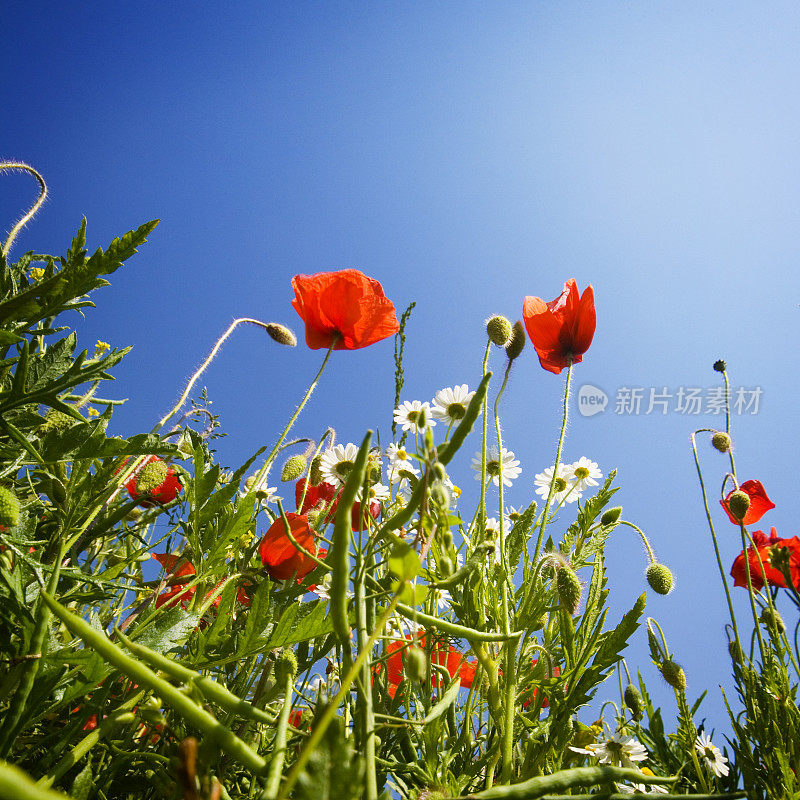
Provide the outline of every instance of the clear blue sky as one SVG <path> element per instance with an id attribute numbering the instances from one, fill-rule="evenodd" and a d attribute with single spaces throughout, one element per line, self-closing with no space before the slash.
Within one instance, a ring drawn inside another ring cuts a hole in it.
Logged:
<path id="1" fill-rule="evenodd" d="M 191 373 L 233 317 L 247 315 L 301 327 L 289 304 L 291 275 L 354 266 L 379 279 L 399 309 L 417 300 L 409 331 L 404 399 L 429 399 L 443 386 L 478 382 L 485 317 L 496 312 L 519 318 L 525 294 L 554 298 L 568 277 L 596 288 L 598 326 L 594 343 L 574 379 L 600 387 L 612 398 L 605 412 L 590 418 L 573 413 L 565 457 L 590 456 L 606 471 L 618 467 L 625 516 L 645 528 L 662 560 L 674 567 L 678 584 L 673 596 L 651 598 L 647 611 L 660 620 L 695 692 L 710 689 L 704 708 L 714 726 L 728 728 L 716 684 L 729 684 L 724 605 L 687 439 L 693 428 L 719 424 L 719 418 L 669 413 L 614 414 L 619 387 L 651 388 L 713 387 L 713 360 L 727 358 L 733 385 L 763 388 L 759 412 L 733 419 L 740 478 L 760 478 L 777 506 L 761 523 L 795 536 L 797 363 L 800 233 L 799 7 L 795 2 L 420 3 L 416 2 L 61 3 L 5 2 L 0 67 L 3 78 L 0 157 L 27 160 L 47 176 L 52 197 L 13 251 L 63 252 L 84 214 L 91 249 L 154 216 L 163 220 L 147 247 L 94 298 L 100 307 L 75 320 L 85 347 L 98 338 L 135 349 L 117 371 L 116 395 L 132 399 L 114 415 L 116 432 L 146 431 L 173 402 Z M 273 438 L 317 368 L 322 353 L 278 348 L 255 329 L 238 332 L 204 381 L 229 437 L 219 443 L 220 457 L 232 467 Z M 333 424 L 341 441 L 358 441 L 367 426 L 389 437 L 393 394 L 390 341 L 365 350 L 338 353 L 296 432 L 314 436 Z M 530 348 L 517 365 L 504 407 L 505 438 L 525 470 L 507 497 L 519 506 L 531 498 L 533 475 L 552 463 L 563 381 L 541 370 Z M 607 549 L 614 613 L 621 614 L 643 589 L 644 555 L 632 532 L 620 528 Z M 5 176 L 0 184 L 0 226 L 7 228 L 35 190 L 29 177 Z M 648 659 L 643 631 L 627 660 L 642 669 L 669 712 L 674 706 Z M 738 533 L 715 509 L 727 565 L 739 550 Z M 719 487 L 725 460 L 704 445 L 710 486 Z M 469 445 L 453 478 L 470 487 Z"/>

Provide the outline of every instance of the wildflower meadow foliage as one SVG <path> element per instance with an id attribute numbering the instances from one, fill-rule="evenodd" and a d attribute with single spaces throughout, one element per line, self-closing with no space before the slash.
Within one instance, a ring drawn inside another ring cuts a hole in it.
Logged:
<path id="1" fill-rule="evenodd" d="M 297 337 L 285 323 L 239 318 L 223 333 L 173 408 L 146 433 L 106 435 L 117 401 L 106 386 L 126 349 L 79 346 L 70 311 L 91 307 L 95 291 L 143 245 L 158 223 L 146 223 L 88 255 L 85 220 L 63 257 L 29 252 L 11 260 L 12 244 L 26 217 L 10 231 L 0 258 L 0 799 L 179 798 L 186 800 L 522 798 L 643 793 L 663 796 L 789 798 L 800 797 L 797 621 L 800 604 L 800 542 L 748 529 L 775 507 L 758 479 L 738 482 L 730 428 L 695 431 L 692 448 L 714 546 L 718 521 L 741 535 L 742 553 L 731 566 L 716 560 L 731 616 L 729 654 L 738 696 L 727 697 L 732 735 L 724 738 L 699 718 L 700 699 L 688 700 L 686 675 L 668 644 L 668 623 L 645 616 L 646 589 L 668 595 L 674 581 L 645 534 L 617 505 L 613 454 L 590 454 L 568 464 L 562 459 L 573 370 L 589 352 L 596 325 L 594 290 L 569 280 L 555 301 L 520 297 L 522 321 L 491 316 L 474 372 L 456 386 L 433 387 L 428 399 L 403 396 L 403 348 L 412 307 L 400 316 L 378 282 L 355 268 L 292 278 L 293 307 L 304 323 L 306 348 L 326 351 L 290 420 L 275 420 L 275 437 L 235 470 L 223 470 L 212 449 L 218 423 L 195 388 L 225 340 L 242 324 L 259 326 L 272 338 L 268 345 L 297 346 Z M 302 409 L 342 351 L 375 346 L 374 358 L 388 357 L 388 337 L 394 337 L 395 413 L 364 421 L 361 442 L 338 442 L 333 427 L 319 435 L 303 429 Z M 563 414 L 550 421 L 558 446 L 541 464 L 522 464 L 503 437 L 502 401 L 512 369 L 564 382 Z M 637 531 L 648 554 L 640 598 L 621 618 L 609 614 L 604 545 L 621 525 Z M 641 627 L 654 663 L 675 695 L 679 717 L 669 722 L 622 658 L 626 645 Z M 531 488 L 528 506 L 507 507 L 503 491 L 513 484 Z M 730 589 L 749 594 L 749 619 L 736 619 Z M 697 442 L 712 466 L 720 497 L 709 495 Z M 457 481 L 468 475 L 478 501 L 469 504 Z M 586 705 L 607 698 L 600 719 L 586 719 Z M 720 361 L 714 367 L 728 387 L 727 367 Z M 528 335 L 542 370 L 524 349 Z M 393 435 L 376 445 L 375 428 Z"/>

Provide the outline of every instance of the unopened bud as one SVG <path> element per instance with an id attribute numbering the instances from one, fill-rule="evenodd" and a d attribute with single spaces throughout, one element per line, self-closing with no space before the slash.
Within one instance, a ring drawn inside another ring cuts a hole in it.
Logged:
<path id="1" fill-rule="evenodd" d="M 291 649 L 286 648 L 281 651 L 275 665 L 275 671 L 276 677 L 280 684 L 294 678 L 297 673 L 298 667 L 296 656 Z"/>
<path id="2" fill-rule="evenodd" d="M 488 336 L 492 343 L 500 347 L 506 347 L 511 339 L 513 330 L 510 321 L 505 317 L 501 315 L 496 315 L 487 320 L 486 327 Z"/>
<path id="3" fill-rule="evenodd" d="M 719 431 L 714 433 L 711 440 L 712 446 L 720 452 L 723 453 L 730 451 L 731 447 L 731 437 L 725 432 Z"/>
<path id="4" fill-rule="evenodd" d="M 12 490 L 4 486 L 0 486 L 0 523 L 3 527 L 8 528 L 16 526 L 19 520 L 20 512 L 20 502 Z"/>
<path id="5" fill-rule="evenodd" d="M 745 492 L 741 490 L 735 490 L 730 496 L 727 501 L 728 507 L 732 515 L 739 521 L 743 520 L 749 508 L 751 503 L 749 495 Z"/>
<path id="6" fill-rule="evenodd" d="M 442 544 L 445 548 L 449 550 L 453 545 L 453 538 L 452 533 L 449 528 L 443 531 L 441 537 Z"/>
<path id="7" fill-rule="evenodd" d="M 136 492 L 142 494 L 150 492 L 154 490 L 166 481 L 169 470 L 168 466 L 162 459 L 155 459 L 150 461 L 142 468 L 137 477 L 136 484 Z"/>
<path id="8" fill-rule="evenodd" d="M 776 609 L 767 606 L 763 611 L 759 619 L 766 626 L 775 630 L 779 634 L 784 633 L 786 629 L 785 624 Z"/>
<path id="9" fill-rule="evenodd" d="M 726 362 L 723 360 L 717 360 L 713 365 L 714 370 L 722 373 L 726 371 Z"/>
<path id="10" fill-rule="evenodd" d="M 441 462 L 437 461 L 431 465 L 431 472 L 435 480 L 442 481 L 447 478 L 447 474 L 445 469 Z"/>
<path id="11" fill-rule="evenodd" d="M 449 494 L 440 481 L 433 484 L 430 490 L 430 498 L 434 504 L 443 509 L 447 509 L 449 506 Z"/>
<path id="12" fill-rule="evenodd" d="M 322 482 L 322 475 L 320 467 L 322 456 L 317 454 L 312 460 L 309 468 L 310 476 L 310 484 L 315 486 Z"/>
<path id="13" fill-rule="evenodd" d="M 604 526 L 609 526 L 615 524 L 620 518 L 622 511 L 622 507 L 614 507 L 607 510 L 601 515 L 601 524 Z"/>
<path id="14" fill-rule="evenodd" d="M 266 328 L 267 332 L 274 341 L 280 344 L 288 346 L 297 346 L 297 340 L 295 334 L 287 327 L 278 323 L 267 323 Z"/>
<path id="15" fill-rule="evenodd" d="M 660 668 L 661 673 L 667 683 L 674 688 L 682 691 L 686 689 L 687 684 L 685 672 L 681 666 L 670 659 L 664 662 Z"/>
<path id="16" fill-rule="evenodd" d="M 739 644 L 736 640 L 730 640 L 728 644 L 728 648 L 731 659 L 734 663 L 740 664 L 743 663 L 743 653 L 741 648 Z"/>
<path id="17" fill-rule="evenodd" d="M 670 593 L 673 587 L 674 582 L 672 572 L 666 565 L 656 562 L 652 562 L 648 567 L 646 571 L 646 579 L 651 588 L 657 593 L 662 595 L 666 595 Z"/>
<path id="18" fill-rule="evenodd" d="M 304 455 L 296 455 L 289 458 L 284 465 L 281 474 L 281 481 L 286 482 L 294 481 L 301 477 L 306 469 L 307 461 Z"/>
<path id="19" fill-rule="evenodd" d="M 512 361 L 518 357 L 524 349 L 526 342 L 526 337 L 524 328 L 520 320 L 513 324 L 511 337 L 505 348 L 508 358 Z"/>
<path id="20" fill-rule="evenodd" d="M 626 705 L 633 715 L 634 719 L 640 719 L 643 715 L 643 701 L 642 696 L 637 687 L 630 682 L 624 690 L 624 700 Z"/>
<path id="21" fill-rule="evenodd" d="M 427 669 L 427 657 L 424 651 L 415 645 L 413 645 L 407 648 L 405 655 L 405 671 L 408 678 L 413 682 L 420 683 L 424 681 Z"/>
<path id="22" fill-rule="evenodd" d="M 568 566 L 561 566 L 557 571 L 555 583 L 557 595 L 562 606 L 570 615 L 575 615 L 582 596 L 582 586 L 574 570 Z"/>

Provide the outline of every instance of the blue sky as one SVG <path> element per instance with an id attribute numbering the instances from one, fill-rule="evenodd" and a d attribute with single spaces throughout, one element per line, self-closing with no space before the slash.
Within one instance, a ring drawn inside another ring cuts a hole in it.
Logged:
<path id="1" fill-rule="evenodd" d="M 710 689 L 704 708 L 712 725 L 728 728 L 716 685 L 730 685 L 724 630 L 725 609 L 689 447 L 690 431 L 722 424 L 714 415 L 669 413 L 615 414 L 615 398 L 620 387 L 676 391 L 718 385 L 712 362 L 726 357 L 734 386 L 763 389 L 758 413 L 733 417 L 739 478 L 760 478 L 777 506 L 761 523 L 788 537 L 798 533 L 791 504 L 796 492 L 796 348 L 799 314 L 799 7 L 793 2 L 403 3 L 338 2 L 140 3 L 5 3 L 3 79 L 0 155 L 33 163 L 49 180 L 50 200 L 13 251 L 63 252 L 84 214 L 91 249 L 155 216 L 163 220 L 146 247 L 94 298 L 100 307 L 75 320 L 85 347 L 98 338 L 135 349 L 117 371 L 116 396 L 131 398 L 114 416 L 116 433 L 146 431 L 170 406 L 219 333 L 238 315 L 283 322 L 303 332 L 289 303 L 291 275 L 354 266 L 379 279 L 399 310 L 417 301 L 407 337 L 405 399 L 429 399 L 441 387 L 478 381 L 486 317 L 497 312 L 518 319 L 525 294 L 554 299 L 568 277 L 596 288 L 598 327 L 592 348 L 575 371 L 575 383 L 599 386 L 611 398 L 607 411 L 589 418 L 573 412 L 565 457 L 590 456 L 605 471 L 617 467 L 625 516 L 646 530 L 659 557 L 674 568 L 678 587 L 669 598 L 651 597 L 647 612 L 659 619 L 695 693 Z M 217 448 L 231 467 L 274 438 L 316 370 L 322 353 L 277 348 L 256 329 L 241 329 L 203 380 L 228 435 Z M 342 442 L 359 440 L 368 426 L 389 439 L 394 388 L 390 341 L 362 351 L 337 353 L 296 432 L 314 436 L 332 424 Z M 530 347 L 517 364 L 503 407 L 505 441 L 522 462 L 523 473 L 506 498 L 520 506 L 531 497 L 533 476 L 552 463 L 564 381 L 541 370 Z M 614 611 L 618 617 L 643 589 L 644 555 L 631 530 L 618 529 L 607 552 Z M 1 178 L 0 219 L 6 230 L 34 193 L 32 180 L 20 175 Z M 641 631 L 627 661 L 643 671 L 668 710 L 675 706 L 650 664 Z M 726 565 L 739 553 L 738 532 L 715 510 Z M 725 462 L 705 442 L 701 449 L 713 492 L 721 484 Z M 453 477 L 472 492 L 471 443 Z"/>

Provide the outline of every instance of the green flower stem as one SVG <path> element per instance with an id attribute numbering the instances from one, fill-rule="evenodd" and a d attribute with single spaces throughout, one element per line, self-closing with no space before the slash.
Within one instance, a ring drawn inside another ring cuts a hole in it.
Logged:
<path id="1" fill-rule="evenodd" d="M 69 800 L 68 796 L 38 785 L 33 781 L 27 773 L 15 766 L 4 761 L 0 760 L 0 800 Z"/>
<path id="2" fill-rule="evenodd" d="M 290 794 L 310 757 L 319 744 L 333 719 L 339 707 L 349 693 L 351 685 L 366 661 L 371 650 L 398 604 L 400 594 L 404 587 L 403 583 L 379 619 L 365 646 L 359 653 L 355 661 L 341 682 L 340 690 L 328 706 L 318 723 L 312 732 L 297 760 L 288 775 L 277 800 L 285 800 Z"/>
<path id="3" fill-rule="evenodd" d="M 65 625 L 75 635 L 134 682 L 152 689 L 170 707 L 200 730 L 233 758 L 255 773 L 266 774 L 267 766 L 265 760 L 209 713 L 195 703 L 181 691 L 111 642 L 105 634 L 95 629 L 84 620 L 69 611 L 52 598 L 48 593 L 42 591 L 41 596 L 49 608 Z"/>
<path id="4" fill-rule="evenodd" d="M 217 704 L 231 714 L 247 718 L 260 723 L 271 725 L 275 724 L 275 718 L 271 715 L 245 701 L 211 678 L 186 667 L 147 647 L 131 640 L 115 627 L 114 633 L 132 654 L 147 662 L 156 669 L 165 673 L 175 680 L 190 683 L 197 687 L 206 699 Z"/>
<path id="5" fill-rule="evenodd" d="M 47 187 L 43 177 L 39 172 L 29 165 L 23 162 L 13 161 L 0 162 L 0 172 L 5 171 L 23 171 L 33 175 L 39 183 L 40 191 L 38 198 L 31 207 L 12 228 L 5 242 L 0 251 L 3 255 L 7 255 L 16 237 L 20 231 L 32 218 L 41 206 L 45 200 L 47 195 Z"/>
<path id="6" fill-rule="evenodd" d="M 642 530 L 634 524 L 625 520 L 619 520 L 619 524 L 625 525 L 635 530 L 640 536 L 644 544 L 651 562 L 651 563 L 655 563 L 657 560 L 650 544 L 646 536 Z"/>
<path id="7" fill-rule="evenodd" d="M 536 547 L 534 551 L 535 557 L 538 559 L 541 548 L 544 541 L 544 536 L 555 488 L 568 418 L 568 405 L 570 392 L 573 363 L 570 362 L 565 383 L 562 424 L 556 452 L 553 475 L 548 495 L 542 515 Z"/>
<path id="8" fill-rule="evenodd" d="M 22 675 L 3 722 L 3 730 L 0 736 L 0 757 L 4 757 L 9 753 L 21 726 L 26 704 L 40 667 L 42 654 L 46 638 L 49 631 L 51 615 L 46 603 L 46 595 L 43 590 L 39 594 L 45 601 L 39 600 L 35 627 L 31 638 L 28 655 L 34 656 L 24 663 Z M 56 556 L 48 584 L 48 591 L 55 593 L 60 577 L 61 566 L 65 551 L 65 542 L 59 537 Z"/>
<path id="9" fill-rule="evenodd" d="M 520 639 L 524 631 L 513 631 L 508 633 L 479 631 L 426 614 L 403 604 L 397 603 L 397 609 L 398 613 L 410 620 L 414 620 L 428 628 L 435 628 L 445 633 L 455 637 L 463 638 L 471 642 L 503 642 Z"/>
<path id="10" fill-rule="evenodd" d="M 486 513 L 486 505 L 485 501 L 486 487 L 487 442 L 487 421 L 488 399 L 485 393 L 482 402 L 482 427 L 481 450 L 481 475 L 480 498 L 478 516 L 480 523 L 480 529 L 482 530 L 485 523 Z M 487 369 L 489 353 L 491 345 L 491 340 L 488 340 L 486 346 L 482 368 L 483 380 L 489 374 Z"/>
<path id="11" fill-rule="evenodd" d="M 292 693 L 294 682 L 294 675 L 289 672 L 284 680 L 284 701 L 278 718 L 273 747 L 273 756 L 270 763 L 266 786 L 261 796 L 261 800 L 274 800 L 278 792 L 283 771 L 286 749 L 287 731 L 288 721 L 292 703 Z"/>
<path id="12" fill-rule="evenodd" d="M 718 543 L 712 518 L 710 512 L 707 493 L 700 465 L 696 441 L 696 431 L 691 434 L 692 449 L 697 473 L 700 484 L 704 507 L 710 531 L 715 552 L 716 559 L 727 601 L 731 621 L 734 633 L 735 641 L 740 648 L 741 643 L 731 597 L 730 590 L 727 583 L 727 577 L 721 559 Z"/>
<path id="13" fill-rule="evenodd" d="M 743 554 L 745 554 L 744 560 L 746 580 L 751 611 L 753 618 L 755 631 L 759 645 L 759 649 L 761 657 L 762 665 L 766 665 L 765 656 L 765 646 L 762 635 L 757 611 L 755 601 L 755 591 L 752 584 L 752 578 L 747 550 L 748 550 L 747 538 L 757 554 L 761 568 L 765 587 L 768 585 L 764 568 L 757 550 L 752 539 L 744 526 L 740 521 L 740 529 Z"/>
<path id="14" fill-rule="evenodd" d="M 367 605 L 365 590 L 364 558 L 361 549 L 357 554 L 357 561 L 354 584 L 356 604 L 358 645 L 360 653 L 367 652 L 363 662 L 358 711 L 361 717 L 361 726 L 364 738 L 362 747 L 366 762 L 365 777 L 365 800 L 377 800 L 378 794 L 376 771 L 375 732 L 375 719 L 371 686 L 372 673 L 371 658 L 371 648 L 367 648 L 368 634 Z"/>
<path id="15" fill-rule="evenodd" d="M 294 537 L 291 531 L 291 527 L 287 516 L 283 508 L 281 500 L 277 500 L 279 512 L 284 525 L 284 533 L 296 550 L 314 562 L 318 566 L 323 568 L 330 573 L 332 570 L 331 566 L 304 548 Z"/>
<path id="16" fill-rule="evenodd" d="M 483 378 L 467 408 L 465 415 L 455 430 L 451 439 L 438 448 L 437 456 L 439 461 L 446 466 L 452 459 L 463 443 L 473 426 L 481 410 L 492 374 L 488 372 Z M 391 532 L 398 529 L 409 521 L 420 504 L 424 489 L 424 481 L 419 481 L 412 493 L 407 505 L 385 521 L 376 534 L 376 538 L 390 537 Z"/>
<path id="17" fill-rule="evenodd" d="M 652 776 L 644 774 L 637 769 L 608 766 L 593 766 L 591 767 L 579 767 L 555 772 L 550 775 L 535 777 L 516 785 L 494 787 L 468 796 L 472 800 L 532 800 L 551 795 L 555 792 L 569 789 L 590 787 L 614 781 L 623 782 L 635 782 L 650 785 L 668 785 L 674 783 L 678 778 Z"/>

